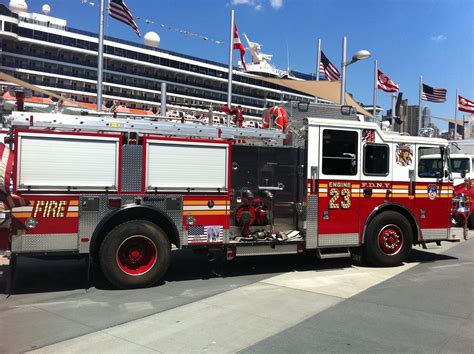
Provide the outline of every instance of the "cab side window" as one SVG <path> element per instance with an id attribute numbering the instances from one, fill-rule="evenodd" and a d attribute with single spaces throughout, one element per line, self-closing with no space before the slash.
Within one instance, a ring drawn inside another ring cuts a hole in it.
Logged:
<path id="1" fill-rule="evenodd" d="M 388 145 L 378 144 L 366 144 L 364 147 L 364 175 L 377 176 L 387 176 L 389 173 L 389 149 Z"/>
<path id="2" fill-rule="evenodd" d="M 341 130 L 323 129 L 322 150 L 323 155 L 322 168 L 322 172 L 326 175 L 357 175 L 358 145 L 358 133 L 354 131 L 345 131 Z"/>

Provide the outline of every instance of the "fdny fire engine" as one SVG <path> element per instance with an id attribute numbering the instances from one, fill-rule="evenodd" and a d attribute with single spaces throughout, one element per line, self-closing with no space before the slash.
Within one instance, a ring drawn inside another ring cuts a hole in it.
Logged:
<path id="1" fill-rule="evenodd" d="M 10 258 L 12 267 L 18 257 L 78 256 L 86 255 L 99 265 L 107 279 L 117 287 L 125 288 L 150 286 L 162 278 L 168 269 L 172 246 L 210 252 L 223 251 L 229 261 L 235 257 L 300 253 L 313 250 L 322 258 L 339 257 L 349 255 L 377 266 L 397 266 L 406 259 L 413 245 L 461 239 L 462 233 L 455 233 L 451 227 L 453 189 L 450 169 L 448 143 L 442 139 L 404 136 L 384 131 L 375 123 L 363 121 L 350 107 L 324 104 L 305 104 L 293 102 L 284 106 L 290 118 L 279 121 L 278 130 L 273 122 L 266 122 L 266 129 L 184 124 L 161 120 L 14 112 L 7 120 L 9 130 L 7 139 L 13 162 L 4 164 L 4 191 L 12 202 L 1 213 L 0 250 Z M 422 156 L 439 154 L 441 162 L 434 167 L 420 163 Z"/>

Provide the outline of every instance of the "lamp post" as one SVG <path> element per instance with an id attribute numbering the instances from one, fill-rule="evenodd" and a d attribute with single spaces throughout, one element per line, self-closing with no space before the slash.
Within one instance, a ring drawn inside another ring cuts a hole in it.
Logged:
<path id="1" fill-rule="evenodd" d="M 355 53 L 352 57 L 351 61 L 349 62 L 346 61 L 347 43 L 347 37 L 345 36 L 343 37 L 342 50 L 341 75 L 341 81 L 340 104 L 345 106 L 346 76 L 346 67 L 358 61 L 366 59 L 370 57 L 371 53 L 366 50 L 361 50 Z"/>

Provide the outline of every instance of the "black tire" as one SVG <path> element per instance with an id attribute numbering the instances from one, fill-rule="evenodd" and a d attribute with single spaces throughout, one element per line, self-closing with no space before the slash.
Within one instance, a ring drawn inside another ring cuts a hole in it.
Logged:
<path id="1" fill-rule="evenodd" d="M 469 230 L 470 230 L 474 229 L 474 214 L 470 214 L 467 219 L 467 225 Z"/>
<path id="2" fill-rule="evenodd" d="M 379 266 L 396 266 L 401 264 L 408 256 L 411 250 L 413 243 L 413 233 L 410 223 L 399 213 L 392 211 L 386 211 L 376 216 L 369 224 L 366 231 L 365 238 L 364 252 L 367 259 L 372 265 Z"/>
<path id="3" fill-rule="evenodd" d="M 164 232 L 156 225 L 148 221 L 140 220 L 132 220 L 119 225 L 112 230 L 105 238 L 100 247 L 99 256 L 100 266 L 105 276 L 112 284 L 118 288 L 136 288 L 152 286 L 158 282 L 165 274 L 169 266 L 170 260 L 171 246 L 169 241 Z"/>

